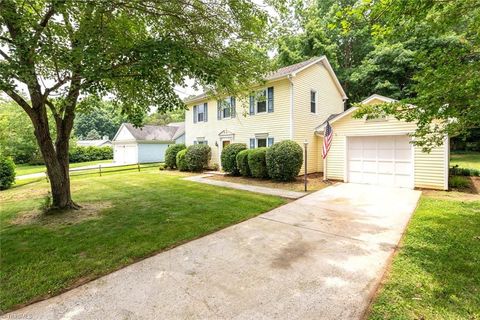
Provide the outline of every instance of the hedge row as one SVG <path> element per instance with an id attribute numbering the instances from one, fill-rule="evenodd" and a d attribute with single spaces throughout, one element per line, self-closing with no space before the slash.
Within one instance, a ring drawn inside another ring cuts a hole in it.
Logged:
<path id="1" fill-rule="evenodd" d="M 197 144 L 181 150 L 177 152 L 176 157 L 176 167 L 181 171 L 190 171 L 197 172 L 201 171 L 207 167 L 209 160 L 211 156 L 211 149 L 208 145 L 202 144 Z"/>
<path id="2" fill-rule="evenodd" d="M 453 176 L 480 176 L 480 170 L 476 169 L 466 168 L 458 167 L 460 166 L 456 165 L 450 168 L 450 175 Z"/>
<path id="3" fill-rule="evenodd" d="M 90 161 L 106 160 L 113 159 L 113 149 L 107 146 L 105 147 L 98 147 L 90 146 L 86 147 L 76 146 L 69 149 L 69 159 L 70 163 L 74 163 Z"/>
<path id="4" fill-rule="evenodd" d="M 250 149 L 246 150 L 239 146 L 231 147 L 227 146 L 222 153 L 222 159 L 225 159 L 225 163 L 222 161 L 222 167 L 227 172 L 234 174 L 237 172 L 243 176 L 249 176 L 257 178 L 271 178 L 277 181 L 290 181 L 295 179 L 298 175 L 303 163 L 303 151 L 299 144 L 293 141 L 286 140 L 275 144 L 269 148 L 264 148 Z M 236 166 L 234 167 L 229 163 L 225 166 L 234 152 L 236 154 Z"/>

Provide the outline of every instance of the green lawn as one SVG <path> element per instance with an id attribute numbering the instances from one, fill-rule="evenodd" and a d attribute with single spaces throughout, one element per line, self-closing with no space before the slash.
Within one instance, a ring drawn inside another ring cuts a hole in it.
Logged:
<path id="1" fill-rule="evenodd" d="M 480 152 L 466 152 L 462 153 L 451 153 L 450 160 L 450 166 L 458 165 L 460 167 L 465 168 L 476 169 L 480 170 Z"/>
<path id="2" fill-rule="evenodd" d="M 16 167 L 16 174 L 17 176 L 30 174 L 43 172 L 47 171 L 44 165 L 35 165 L 21 164 L 17 164 Z M 74 168 L 79 167 L 93 165 L 108 163 L 112 163 L 112 160 L 101 160 L 97 161 L 93 161 L 76 163 L 72 163 L 70 164 L 70 168 Z"/>
<path id="3" fill-rule="evenodd" d="M 38 209 L 47 193 L 48 186 L 44 179 L 31 182 L 0 192 L 0 220 L 1 268 L 0 309 L 5 311 L 38 298 L 56 294 L 67 288 L 107 273 L 154 253 L 247 219 L 285 203 L 285 199 L 190 182 L 179 179 L 186 174 L 149 168 L 140 172 L 107 173 L 101 177 L 95 176 L 80 176 L 72 178 L 73 199 L 85 207 L 81 211 L 44 217 L 38 216 Z"/>
<path id="4" fill-rule="evenodd" d="M 400 249 L 395 257 L 386 281 L 373 304 L 369 319 L 480 319 L 480 201 L 463 201 L 459 199 L 441 199 L 424 196 L 410 223 Z"/>

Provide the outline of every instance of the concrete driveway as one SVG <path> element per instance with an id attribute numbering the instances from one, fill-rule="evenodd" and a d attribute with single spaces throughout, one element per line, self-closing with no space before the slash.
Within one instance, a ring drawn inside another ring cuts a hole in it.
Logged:
<path id="1" fill-rule="evenodd" d="M 56 297 L 34 304 L 3 317 L 7 319 L 30 316 L 36 319 L 359 319 L 365 311 L 392 253 L 400 238 L 420 196 L 419 191 L 350 184 L 337 184 L 247 221 L 149 258 Z"/>

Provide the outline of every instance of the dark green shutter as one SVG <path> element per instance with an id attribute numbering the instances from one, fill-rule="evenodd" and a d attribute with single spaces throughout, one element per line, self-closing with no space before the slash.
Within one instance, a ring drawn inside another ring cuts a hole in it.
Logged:
<path id="1" fill-rule="evenodd" d="M 236 102 L 235 97 L 231 97 L 230 99 L 231 105 L 231 117 L 234 118 L 236 117 Z"/>
<path id="2" fill-rule="evenodd" d="M 221 120 L 222 118 L 222 110 L 221 101 L 219 100 L 217 100 L 217 120 Z"/>
<path id="3" fill-rule="evenodd" d="M 254 115 L 255 113 L 255 98 L 252 94 L 250 97 L 250 107 L 249 112 L 250 110 L 249 114 L 251 115 Z"/>
<path id="4" fill-rule="evenodd" d="M 267 104 L 268 112 L 270 113 L 274 111 L 274 89 L 273 87 L 269 87 L 267 90 Z"/>
<path id="5" fill-rule="evenodd" d="M 208 120 L 208 104 L 206 103 L 204 103 L 204 122 L 207 122 Z"/>
<path id="6" fill-rule="evenodd" d="M 197 114 L 197 106 L 194 106 L 193 109 L 193 122 L 196 123 L 197 123 L 197 117 L 198 119 Z"/>

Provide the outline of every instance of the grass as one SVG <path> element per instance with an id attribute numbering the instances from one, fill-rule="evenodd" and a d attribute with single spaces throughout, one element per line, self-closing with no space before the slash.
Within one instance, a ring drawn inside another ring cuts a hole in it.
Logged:
<path id="1" fill-rule="evenodd" d="M 452 151 L 450 158 L 450 166 L 458 165 L 459 167 L 463 168 L 467 168 L 480 170 L 480 152 L 465 152 L 453 153 Z"/>
<path id="2" fill-rule="evenodd" d="M 21 164 L 17 164 L 16 167 L 16 174 L 17 176 L 30 174 L 43 172 L 47 171 L 44 165 L 37 165 Z M 98 161 L 93 161 L 76 163 L 72 163 L 70 164 L 70 168 L 75 168 L 85 166 L 95 165 L 107 163 L 111 163 L 113 161 L 109 160 L 100 160 Z"/>
<path id="3" fill-rule="evenodd" d="M 449 197 L 451 192 L 435 193 L 431 192 L 429 196 L 423 196 L 419 206 L 412 218 L 401 246 L 393 261 L 390 271 L 372 306 L 369 319 L 480 319 L 480 195 L 464 197 L 459 193 L 455 193 L 456 198 Z"/>
<path id="4" fill-rule="evenodd" d="M 222 181 L 266 187 L 278 189 L 282 189 L 291 191 L 295 191 L 304 192 L 304 177 L 302 176 L 297 177 L 295 181 L 289 182 L 278 182 L 267 179 L 260 179 L 244 177 L 238 177 L 226 175 L 217 175 L 210 177 L 210 179 Z M 316 191 L 328 186 L 322 180 L 322 174 L 310 174 L 307 176 L 308 188 L 308 192 Z"/>
<path id="5" fill-rule="evenodd" d="M 32 181 L 0 193 L 0 223 L 1 265 L 0 310 L 6 311 L 37 299 L 57 294 L 68 288 L 105 274 L 155 253 L 250 218 L 285 203 L 285 199 L 194 183 L 182 180 L 183 174 L 151 168 L 140 172 L 107 173 L 101 177 L 95 176 L 78 176 L 72 178 L 72 188 L 75 201 L 84 206 L 83 210 L 47 216 L 39 215 L 39 209 L 48 191 L 48 186 L 44 179 Z"/>

